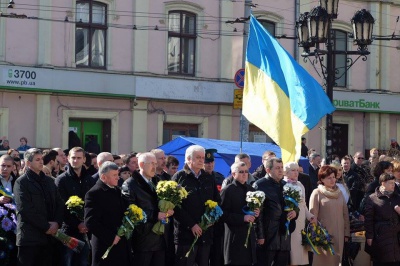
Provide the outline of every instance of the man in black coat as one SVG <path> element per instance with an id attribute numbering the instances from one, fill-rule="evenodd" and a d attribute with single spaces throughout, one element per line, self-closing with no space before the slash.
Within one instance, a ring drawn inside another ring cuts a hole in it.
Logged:
<path id="1" fill-rule="evenodd" d="M 175 208 L 174 232 L 176 249 L 176 266 L 194 265 L 196 262 L 198 266 L 208 266 L 209 261 L 210 247 L 212 243 L 213 229 L 212 225 L 204 232 L 199 225 L 201 218 L 205 211 L 205 201 L 212 200 L 220 204 L 220 196 L 217 189 L 215 179 L 203 170 L 205 157 L 205 149 L 198 145 L 192 145 L 185 151 L 185 162 L 184 169 L 176 173 L 172 179 L 187 189 L 188 194 L 187 198 L 183 200 L 181 208 Z M 196 236 L 200 238 L 187 258 L 185 256 L 194 240 Z"/>
<path id="2" fill-rule="evenodd" d="M 265 164 L 268 159 L 276 157 L 276 154 L 272 151 L 265 151 L 262 156 L 262 165 L 261 165 L 257 168 L 253 174 L 252 174 L 255 179 L 256 180 L 260 179 L 264 177 L 265 177 L 266 173 Z"/>
<path id="3" fill-rule="evenodd" d="M 52 178 L 44 175 L 42 171 L 43 165 L 42 153 L 40 149 L 32 148 L 23 153 L 27 169 L 26 173 L 16 180 L 14 187 L 15 200 L 17 207 L 17 217 L 18 221 L 17 228 L 18 265 L 25 266 L 35 265 L 48 266 L 53 264 L 52 260 L 54 243 L 55 240 L 52 237 L 57 231 L 62 222 L 63 216 L 63 203 Z"/>
<path id="4" fill-rule="evenodd" d="M 122 186 L 122 191 L 123 197 L 127 202 L 129 204 L 135 204 L 144 210 L 147 216 L 147 220 L 145 224 L 141 224 L 136 226 L 131 240 L 135 264 L 143 266 L 165 266 L 165 253 L 167 241 L 167 234 L 159 235 L 156 234 L 151 230 L 156 222 L 165 220 L 168 217 L 173 215 L 173 210 L 169 210 L 165 213 L 160 211 L 158 207 L 158 200 L 155 188 L 155 184 L 151 181 L 154 177 L 157 163 L 156 157 L 153 153 L 149 152 L 140 154 L 138 160 L 140 172 L 136 173 L 125 181 Z M 165 232 L 168 232 L 168 225 L 167 223 L 166 228 Z"/>
<path id="5" fill-rule="evenodd" d="M 72 196 L 77 196 L 84 200 L 86 194 L 95 183 L 94 179 L 89 175 L 87 174 L 86 169 L 83 165 L 86 159 L 84 150 L 80 147 L 74 147 L 69 151 L 68 160 L 69 163 L 65 172 L 56 178 L 55 183 L 62 199 L 65 203 Z M 84 234 L 88 234 L 88 230 L 84 224 L 83 219 L 81 220 L 75 215 L 70 213 L 65 204 L 64 211 L 64 218 L 61 230 L 66 234 L 85 242 L 86 241 Z M 69 266 L 85 266 L 88 264 L 89 250 L 89 243 L 86 243 L 80 253 L 76 253 L 67 247 L 63 246 L 61 248 L 61 258 L 60 265 Z"/>
<path id="6" fill-rule="evenodd" d="M 128 207 L 121 195 L 121 191 L 118 187 L 118 166 L 112 162 L 104 162 L 99 170 L 100 178 L 96 183 L 87 193 L 85 199 L 85 225 L 92 234 L 91 244 L 92 246 L 92 266 L 127 266 L 132 264 L 130 246 L 126 237 L 119 237 L 116 232 L 121 225 L 124 213 Z M 113 246 L 106 259 L 101 258 L 111 244 Z"/>
<path id="7" fill-rule="evenodd" d="M 360 205 L 361 202 L 364 196 L 365 187 L 363 186 L 363 182 L 361 182 L 360 177 L 351 168 L 351 158 L 348 156 L 344 156 L 341 161 L 341 164 L 343 168 L 343 178 L 348 188 L 350 193 L 351 205 L 352 209 L 349 211 L 355 211 L 359 209 Z"/>
<path id="8" fill-rule="evenodd" d="M 290 232 L 293 232 L 295 228 L 295 219 L 297 219 L 297 213 L 294 211 L 285 212 L 284 210 L 285 204 L 283 196 L 283 186 L 285 185 L 285 181 L 283 181 L 283 164 L 281 159 L 277 158 L 271 158 L 266 163 L 267 177 L 257 180 L 253 185 L 254 189 L 265 192 L 266 197 L 260 216 L 257 222 L 257 242 L 262 248 L 257 250 L 257 265 L 278 266 L 286 266 L 289 262 L 291 243 L 291 237 L 286 235 L 285 223 L 288 218 L 290 221 Z"/>
<path id="9" fill-rule="evenodd" d="M 321 160 L 321 156 L 317 153 L 313 152 L 315 153 L 311 153 L 309 157 L 309 163 L 310 163 L 308 171 L 309 171 L 309 176 L 310 178 L 312 191 L 317 188 L 318 184 L 318 172 L 320 168 Z"/>
<path id="10" fill-rule="evenodd" d="M 232 184 L 230 184 L 221 191 L 221 207 L 224 213 L 222 219 L 225 225 L 224 244 L 224 257 L 225 265 L 253 265 L 256 261 L 256 238 L 254 228 L 254 226 L 250 232 L 247 247 L 243 244 L 245 244 L 249 227 L 249 223 L 253 223 L 256 217 L 258 217 L 260 210 L 255 210 L 254 215 L 250 214 L 245 214 L 243 211 L 243 207 L 247 205 L 246 198 L 246 193 L 249 191 L 255 191 L 254 188 L 247 184 L 248 174 L 248 169 L 245 163 L 241 162 L 235 162 L 231 167 L 231 171 L 233 178 Z"/>

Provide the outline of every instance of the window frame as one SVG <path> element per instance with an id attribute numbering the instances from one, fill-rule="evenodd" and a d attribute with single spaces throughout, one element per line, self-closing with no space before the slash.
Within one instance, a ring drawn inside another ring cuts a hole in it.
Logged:
<path id="1" fill-rule="evenodd" d="M 89 4 L 89 22 L 76 21 L 75 28 L 75 66 L 78 68 L 106 69 L 107 63 L 107 52 L 108 46 L 107 48 L 108 25 L 108 11 L 109 5 L 98 1 L 90 0 L 80 0 L 76 2 L 75 10 L 77 14 L 77 8 L 78 4 L 87 3 Z M 88 47 L 89 45 L 88 58 L 88 65 L 77 64 L 77 59 L 76 54 L 77 56 L 76 45 L 76 34 L 77 28 L 88 29 L 90 38 L 89 37 L 89 42 Z M 92 66 L 92 40 L 93 34 L 96 30 L 100 30 L 104 31 L 104 66 Z M 104 24 L 96 23 L 92 23 L 93 15 L 93 4 L 104 7 Z"/>
<path id="2" fill-rule="evenodd" d="M 167 67 L 168 75 L 192 76 L 195 76 L 196 72 L 196 61 L 197 55 L 196 57 L 197 50 L 196 52 L 197 46 L 197 23 L 198 19 L 196 13 L 184 10 L 170 10 L 168 13 L 168 34 L 167 41 L 171 38 L 179 38 L 179 72 L 169 71 L 169 60 L 167 56 Z M 194 45 L 194 49 L 193 56 L 194 54 L 193 63 L 193 69 L 192 73 L 184 73 L 182 69 L 183 69 L 182 55 L 183 51 L 182 46 L 183 48 L 183 39 L 188 40 L 193 40 Z M 194 34 L 184 33 L 184 29 L 182 25 L 184 15 L 189 15 L 194 18 Z M 179 13 L 179 33 L 169 30 L 169 16 L 174 13 Z M 169 47 L 167 44 L 167 54 L 169 54 Z"/>
<path id="3" fill-rule="evenodd" d="M 336 54 L 334 57 L 335 79 L 335 87 L 347 88 L 348 84 L 348 80 L 347 61 L 347 56 L 344 54 Z M 348 49 L 348 44 L 349 40 L 348 33 L 347 31 L 341 29 L 337 29 L 333 28 L 332 30 L 331 28 L 331 38 L 333 45 L 333 49 L 336 50 L 340 50 L 335 47 L 337 47 L 338 43 L 337 33 L 342 33 L 345 38 L 344 41 L 338 40 L 342 42 L 341 45 L 345 44 L 344 45 L 344 49 L 339 49 L 345 51 L 349 50 Z M 339 57 L 344 58 L 344 64 L 338 66 L 337 63 Z M 343 80 L 344 84 L 338 84 L 338 80 Z M 343 74 L 336 72 L 340 70 L 338 69 L 342 69 Z M 340 79 L 337 77 L 341 76 Z"/>
<path id="4" fill-rule="evenodd" d="M 277 23 L 273 21 L 267 19 L 259 18 L 261 19 L 257 19 L 264 28 L 265 29 L 275 38 L 276 34 Z M 268 24 L 273 25 L 274 32 L 272 33 L 265 27 L 264 23 Z"/>

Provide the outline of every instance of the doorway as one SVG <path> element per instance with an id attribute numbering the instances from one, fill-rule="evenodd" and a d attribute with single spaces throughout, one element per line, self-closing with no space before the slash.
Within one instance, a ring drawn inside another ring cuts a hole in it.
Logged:
<path id="1" fill-rule="evenodd" d="M 333 134 L 332 147 L 333 155 L 337 155 L 341 158 L 348 154 L 348 141 L 349 125 L 347 124 L 343 124 L 333 123 Z"/>
<path id="2" fill-rule="evenodd" d="M 89 152 L 92 152 L 97 154 L 101 152 L 111 152 L 111 121 L 108 119 L 104 120 L 84 119 L 79 119 L 71 118 L 69 121 L 69 131 L 73 131 L 78 137 L 81 141 L 82 148 L 83 148 Z"/>

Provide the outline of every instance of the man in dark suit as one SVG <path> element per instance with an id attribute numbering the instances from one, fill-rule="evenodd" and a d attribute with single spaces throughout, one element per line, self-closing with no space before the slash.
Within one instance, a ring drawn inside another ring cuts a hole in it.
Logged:
<path id="1" fill-rule="evenodd" d="M 83 165 L 85 161 L 85 151 L 80 147 L 74 147 L 69 151 L 67 168 L 65 172 L 56 178 L 55 183 L 62 199 L 65 203 L 72 196 L 77 196 L 84 199 L 87 192 L 95 183 L 93 178 L 87 174 L 86 169 Z M 61 230 L 66 234 L 85 242 L 84 234 L 88 233 L 88 231 L 82 220 L 79 220 L 77 216 L 71 213 L 65 206 L 64 209 L 64 218 Z M 84 266 L 88 265 L 89 249 L 88 243 L 87 242 L 80 253 L 76 253 L 72 250 L 65 246 L 62 246 L 60 251 L 61 255 L 60 265 L 67 266 L 77 265 Z"/>
<path id="2" fill-rule="evenodd" d="M 192 145 L 185 151 L 185 164 L 183 170 L 177 172 L 171 179 L 177 182 L 188 190 L 188 197 L 182 201 L 181 208 L 175 208 L 174 222 L 175 232 L 174 230 L 176 250 L 176 266 L 184 266 L 197 264 L 199 266 L 209 266 L 209 259 L 210 249 L 212 242 L 213 230 L 214 226 L 210 227 L 204 232 L 199 225 L 201 218 L 205 211 L 205 201 L 210 200 L 220 203 L 220 196 L 217 188 L 215 179 L 210 175 L 204 171 L 205 149 L 198 145 Z M 194 240 L 196 236 L 199 238 L 193 249 L 187 258 L 185 256 Z"/>
<path id="3" fill-rule="evenodd" d="M 97 162 L 99 169 L 103 163 L 108 162 L 113 162 L 114 160 L 113 155 L 111 153 L 107 152 L 103 152 L 97 155 Z M 96 183 L 100 176 L 100 174 L 98 171 L 96 174 L 92 175 L 92 177 Z"/>
<path id="4" fill-rule="evenodd" d="M 318 185 L 318 175 L 319 167 L 321 163 L 321 156 L 317 153 L 311 153 L 309 156 L 309 163 L 310 161 L 309 170 L 309 175 L 311 183 L 312 190 L 316 189 Z"/>
<path id="5" fill-rule="evenodd" d="M 167 241 L 167 234 L 159 235 L 155 234 L 152 230 L 154 224 L 165 219 L 174 214 L 173 210 L 169 210 L 165 213 L 160 211 L 158 207 L 158 199 L 155 189 L 155 185 L 152 181 L 156 173 L 157 160 L 154 154 L 150 152 L 140 154 L 138 160 L 140 172 L 127 179 L 122 186 L 123 198 L 130 204 L 135 204 L 146 212 L 147 220 L 145 224 L 136 225 L 131 241 L 134 255 L 134 260 L 137 265 L 146 266 L 165 266 L 165 253 Z M 168 232 L 167 227 L 165 231 Z"/>
<path id="6" fill-rule="evenodd" d="M 267 174 L 265 177 L 258 180 L 252 185 L 256 190 L 263 191 L 266 197 L 261 212 L 260 217 L 257 222 L 256 232 L 257 234 L 257 243 L 262 247 L 257 249 L 257 265 L 267 265 L 286 266 L 289 262 L 291 243 L 290 235 L 286 236 L 285 222 L 290 219 L 289 231 L 293 232 L 295 228 L 295 219 L 297 219 L 297 213 L 293 210 L 288 212 L 284 211 L 285 204 L 283 194 L 283 186 L 287 183 L 281 179 L 283 179 L 283 164 L 281 159 L 277 158 L 271 158 L 265 163 Z"/>
<path id="7" fill-rule="evenodd" d="M 130 257 L 130 249 L 128 241 L 125 237 L 118 237 L 117 231 L 122 222 L 127 205 L 122 198 L 120 189 L 118 187 L 118 166 L 112 162 L 104 162 L 99 169 L 99 179 L 96 183 L 87 193 L 85 199 L 85 225 L 92 234 L 91 245 L 92 243 L 92 266 L 102 266 L 106 265 L 115 266 L 123 266 L 131 265 L 132 261 Z M 101 258 L 111 244 L 113 247 L 109 253 L 107 258 L 103 259 Z"/>
<path id="8" fill-rule="evenodd" d="M 301 165 L 299 165 L 299 173 L 298 180 L 301 182 L 305 189 L 305 197 L 307 208 L 309 205 L 309 201 L 312 191 L 313 191 L 311 183 L 310 176 L 309 175 L 304 173 Z"/>
<path id="9" fill-rule="evenodd" d="M 18 265 L 25 266 L 36 265 L 47 266 L 52 264 L 54 246 L 53 241 L 56 241 L 50 236 L 56 233 L 63 220 L 63 204 L 56 187 L 54 183 L 54 179 L 45 175 L 42 171 L 43 166 L 42 151 L 35 148 L 31 148 L 24 153 L 24 158 L 27 168 L 26 173 L 16 180 L 14 187 L 15 200 L 17 207 L 17 217 L 18 221 L 17 228 Z"/>

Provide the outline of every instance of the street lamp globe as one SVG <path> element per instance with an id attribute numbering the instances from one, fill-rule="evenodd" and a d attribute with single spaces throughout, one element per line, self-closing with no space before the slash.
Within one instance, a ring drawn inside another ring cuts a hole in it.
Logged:
<path id="1" fill-rule="evenodd" d="M 305 13 L 300 14 L 299 19 L 296 23 L 297 34 L 298 40 L 298 45 L 299 47 L 303 47 L 305 52 L 309 52 L 309 48 L 315 46 L 315 44 L 310 40 L 309 35 L 308 24 L 307 26 L 308 21 L 307 20 L 309 12 L 305 12 Z"/>
<path id="2" fill-rule="evenodd" d="M 354 43 L 358 45 L 360 50 L 366 50 L 368 44 L 369 46 L 372 42 L 372 38 L 373 26 L 375 21 L 372 15 L 366 9 L 362 9 L 358 11 L 357 11 L 351 20 L 352 25 L 353 27 L 354 39 Z"/>
<path id="3" fill-rule="evenodd" d="M 339 0 L 320 0 L 320 6 L 325 9 L 330 17 L 330 18 L 335 19 L 337 18 L 338 12 L 338 6 Z"/>
<path id="4" fill-rule="evenodd" d="M 322 6 L 318 6 L 314 8 L 313 8 L 308 15 L 308 24 L 309 36 L 312 42 L 317 43 L 325 43 L 327 39 L 327 35 L 329 26 L 329 16 L 325 8 L 320 7 Z"/>

